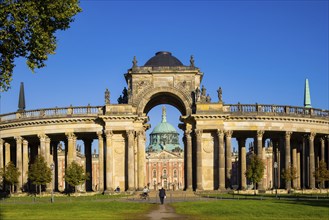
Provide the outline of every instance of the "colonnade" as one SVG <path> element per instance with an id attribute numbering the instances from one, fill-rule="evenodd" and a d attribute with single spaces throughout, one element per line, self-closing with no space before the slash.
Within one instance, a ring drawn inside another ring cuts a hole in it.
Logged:
<path id="1" fill-rule="evenodd" d="M 39 155 L 43 156 L 49 168 L 53 162 L 55 168 L 54 173 L 55 190 L 58 190 L 58 181 L 57 176 L 59 172 L 57 149 L 58 143 L 65 142 L 65 167 L 77 160 L 77 152 L 76 148 L 78 139 L 84 141 L 85 168 L 85 172 L 88 172 L 90 179 L 86 181 L 85 190 L 92 191 L 92 156 L 91 151 L 93 139 L 98 139 L 98 146 L 99 160 L 98 169 L 99 177 L 97 190 L 103 192 L 108 192 L 113 191 L 119 184 L 121 189 L 131 190 L 142 189 L 145 185 L 145 131 L 133 131 L 135 130 L 119 131 L 107 130 L 90 133 L 68 132 L 60 134 L 41 134 L 0 139 L 0 170 L 11 161 L 14 163 L 20 173 L 16 187 L 16 192 L 29 191 L 28 174 L 29 165 L 34 162 L 35 157 Z M 120 136 L 124 144 L 119 147 L 123 149 L 115 148 L 113 136 Z M 120 152 L 121 158 L 120 157 L 121 165 L 115 164 L 115 157 L 119 155 L 116 151 Z M 52 186 L 50 182 L 46 187 L 46 190 L 50 191 Z M 117 179 L 123 180 L 120 183 Z"/>
<path id="2" fill-rule="evenodd" d="M 185 190 L 205 190 L 204 184 L 205 180 L 204 173 L 205 168 L 204 151 L 204 141 L 203 134 L 211 132 L 214 138 L 213 155 L 214 160 L 213 175 L 214 189 L 224 190 L 232 187 L 231 177 L 232 173 L 232 138 L 236 138 L 238 145 L 238 184 L 240 189 L 247 189 L 247 180 L 245 176 L 247 161 L 246 142 L 247 138 L 253 138 L 255 144 L 254 151 L 260 158 L 265 159 L 264 150 L 265 140 L 271 140 L 273 147 L 273 163 L 277 162 L 277 167 L 273 175 L 273 187 L 289 189 L 294 188 L 317 188 L 316 181 L 313 174 L 321 159 L 328 164 L 329 154 L 329 136 L 324 134 L 293 132 L 289 131 L 277 132 L 262 130 L 257 130 L 247 134 L 243 131 L 218 129 L 216 130 L 186 129 L 184 134 L 185 156 Z M 41 133 L 36 135 L 22 136 L 0 139 L 0 169 L 12 160 L 20 172 L 19 180 L 17 184 L 17 191 L 28 190 L 28 177 L 27 173 L 29 165 L 33 162 L 36 155 L 43 155 L 48 166 L 55 164 L 55 173 L 58 174 L 57 153 L 57 145 L 62 140 L 65 144 L 65 154 L 66 166 L 77 159 L 76 146 L 78 138 L 84 141 L 86 162 L 85 168 L 92 178 L 92 170 L 91 147 L 94 139 L 98 139 L 99 166 L 98 170 L 99 178 L 97 190 L 108 192 L 113 191 L 119 184 L 121 189 L 130 190 L 142 189 L 145 185 L 146 161 L 145 152 L 145 130 L 136 131 L 131 129 L 123 131 L 113 130 L 108 130 L 89 133 L 87 136 L 78 132 L 68 132 L 61 134 L 51 134 Z M 292 181 L 284 181 L 281 176 L 283 170 L 291 167 L 296 168 L 297 178 Z M 90 179 L 86 184 L 86 190 L 91 191 L 93 186 Z M 262 180 L 258 185 L 258 189 L 265 189 Z M 58 180 L 55 179 L 55 187 L 58 188 Z M 120 137 L 123 144 L 117 145 Z M 47 188 L 51 187 L 50 183 Z"/>
<path id="3" fill-rule="evenodd" d="M 262 130 L 252 131 L 253 135 L 246 135 L 245 131 L 231 130 L 209 130 L 195 129 L 194 131 L 190 130 L 185 130 L 184 145 L 185 143 L 185 168 L 186 172 L 185 185 L 186 190 L 205 190 L 204 185 L 205 181 L 213 181 L 214 189 L 223 190 L 231 188 L 233 184 L 231 179 L 232 171 L 232 143 L 232 137 L 236 138 L 238 145 L 238 177 L 237 175 L 239 189 L 247 189 L 247 180 L 245 174 L 247 167 L 247 158 L 249 153 L 246 152 L 246 140 L 250 138 L 254 139 L 255 146 L 253 150 L 260 158 L 265 159 L 265 141 L 269 139 L 273 146 L 272 163 L 267 169 L 271 169 L 272 177 L 271 186 L 266 185 L 264 180 L 257 184 L 258 189 L 263 190 L 271 188 L 300 189 L 304 189 L 308 188 L 313 189 L 317 187 L 315 178 L 313 174 L 321 159 L 325 161 L 329 168 L 328 159 L 329 161 L 329 135 L 317 134 L 313 132 L 307 133 L 293 132 L 289 131 L 277 132 Z M 203 158 L 206 153 L 201 149 L 204 149 L 203 132 L 213 133 L 214 139 L 213 153 L 218 155 L 213 155 L 214 161 L 213 170 L 213 174 L 210 178 L 205 176 L 206 165 L 207 161 Z M 293 167 L 296 171 L 296 178 L 291 181 L 285 181 L 281 175 L 283 169 L 287 170 Z M 277 163 L 277 169 L 272 165 Z"/>

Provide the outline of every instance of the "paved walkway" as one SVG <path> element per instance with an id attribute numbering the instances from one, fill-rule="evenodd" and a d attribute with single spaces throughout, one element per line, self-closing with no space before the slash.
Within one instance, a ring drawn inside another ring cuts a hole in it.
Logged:
<path id="1" fill-rule="evenodd" d="M 169 219 L 176 220 L 184 220 L 188 219 L 187 217 L 180 215 L 176 214 L 174 208 L 167 204 L 161 205 L 159 203 L 158 207 L 159 208 L 152 211 L 148 214 L 146 215 L 146 219 L 151 220 L 171 220 Z"/>

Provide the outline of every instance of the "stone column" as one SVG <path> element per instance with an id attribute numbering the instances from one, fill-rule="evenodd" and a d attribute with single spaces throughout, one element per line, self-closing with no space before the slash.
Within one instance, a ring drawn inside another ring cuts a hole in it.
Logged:
<path id="1" fill-rule="evenodd" d="M 85 184 L 86 186 L 86 191 L 92 191 L 92 181 L 93 177 L 92 168 L 92 157 L 91 153 L 92 149 L 92 144 L 93 140 L 91 139 L 85 139 L 83 140 L 84 144 L 84 147 L 86 163 L 86 168 L 85 172 L 88 173 L 89 173 L 89 180 L 86 180 Z"/>
<path id="2" fill-rule="evenodd" d="M 53 176 L 54 180 L 54 191 L 59 191 L 58 182 L 59 181 L 58 178 L 59 174 L 58 159 L 58 149 L 59 141 L 53 141 L 51 142 L 52 150 L 52 155 L 53 153 L 52 157 L 54 165 L 54 172 L 53 170 L 54 178 Z"/>
<path id="3" fill-rule="evenodd" d="M 4 147 L 4 140 L 0 138 L 0 170 L 3 170 L 4 166 L 4 159 L 5 161 L 4 157 L 5 157 L 4 149 L 3 145 Z M 0 186 L 0 191 L 4 189 L 4 184 L 2 180 L 2 176 L 0 174 L 0 183 L 3 183 Z"/>
<path id="4" fill-rule="evenodd" d="M 240 179 L 240 189 L 242 190 L 246 189 L 246 178 L 245 174 L 246 170 L 246 149 L 245 145 L 246 141 L 246 138 L 240 138 L 242 137 L 238 138 L 237 138 L 239 149 L 239 161 Z"/>
<path id="5" fill-rule="evenodd" d="M 306 154 L 305 150 L 306 146 L 306 140 L 304 135 L 302 141 L 302 146 L 300 147 L 302 147 L 301 151 L 302 155 L 301 161 L 302 163 L 301 172 L 302 176 L 301 176 L 302 178 L 302 183 L 301 181 L 302 186 L 301 184 L 302 189 L 305 189 L 306 187 L 306 172 L 307 174 L 306 169 Z"/>
<path id="6" fill-rule="evenodd" d="M 202 165 L 202 133 L 203 131 L 199 129 L 197 129 L 195 130 L 196 140 L 196 159 L 197 177 L 197 190 L 203 190 L 203 182 Z"/>
<path id="7" fill-rule="evenodd" d="M 143 130 L 137 132 L 138 144 L 138 152 L 137 150 L 138 158 L 138 189 L 141 190 L 146 186 L 145 181 L 146 169 L 145 165 L 146 163 L 145 156 L 146 158 L 145 151 L 145 131 Z"/>
<path id="8" fill-rule="evenodd" d="M 134 157 L 134 131 L 132 130 L 127 130 L 126 133 L 127 133 L 128 143 L 128 162 L 127 160 L 128 166 L 128 189 L 129 191 L 133 191 L 135 190 L 134 165 L 135 164 Z"/>
<path id="9" fill-rule="evenodd" d="M 4 140 L 0 138 L 0 170 L 2 170 L 4 166 L 4 155 L 5 157 L 4 150 L 4 146 L 3 148 L 4 144 Z M 1 178 L 0 181 L 1 183 Z"/>
<path id="10" fill-rule="evenodd" d="M 326 136 L 327 140 L 327 169 L 329 169 L 329 135 Z"/>
<path id="11" fill-rule="evenodd" d="M 324 161 L 325 161 L 325 140 L 323 136 L 320 140 L 321 144 L 321 159 L 319 160 Z"/>
<path id="12" fill-rule="evenodd" d="M 99 181 L 97 189 L 98 191 L 103 192 L 104 190 L 104 142 L 103 138 L 102 133 L 100 130 L 98 133 L 97 131 L 98 138 L 98 142 L 99 160 Z"/>
<path id="13" fill-rule="evenodd" d="M 314 132 L 310 133 L 308 137 L 309 139 L 309 172 L 310 188 L 313 189 L 315 188 L 315 176 L 314 178 L 313 174 L 315 170 L 315 164 L 314 147 L 314 140 L 316 133 L 312 133 Z"/>
<path id="14" fill-rule="evenodd" d="M 5 166 L 11 161 L 10 148 L 10 144 L 9 143 L 5 143 Z"/>
<path id="15" fill-rule="evenodd" d="M 290 141 L 292 133 L 293 132 L 287 131 L 285 133 L 285 172 L 291 172 L 292 167 L 291 166 L 291 148 Z M 285 180 L 285 187 L 287 190 L 291 189 L 291 181 L 289 180 L 290 181 Z"/>
<path id="16" fill-rule="evenodd" d="M 257 155 L 262 161 L 263 159 L 263 139 L 264 131 L 262 130 L 258 130 L 257 133 Z M 259 190 L 263 190 L 264 189 L 264 185 L 263 183 L 264 179 L 262 179 L 257 185 L 259 186 L 257 187 Z"/>
<path id="17" fill-rule="evenodd" d="M 67 164 L 69 165 L 74 161 L 76 160 L 76 147 L 75 145 L 76 141 L 76 137 L 74 133 L 70 132 L 71 133 L 66 133 L 68 143 L 67 158 Z"/>
<path id="18" fill-rule="evenodd" d="M 23 155 L 23 161 L 22 172 L 23 188 L 26 189 L 27 189 L 28 177 L 28 173 L 27 175 L 29 162 L 28 159 L 29 161 L 28 152 L 28 142 L 27 140 L 23 140 L 23 147 L 22 151 Z"/>
<path id="19" fill-rule="evenodd" d="M 226 145 L 225 151 L 226 153 L 226 188 L 230 188 L 231 186 L 231 180 L 232 162 L 232 154 L 231 143 L 231 139 L 233 132 L 234 131 L 225 131 Z"/>
<path id="20" fill-rule="evenodd" d="M 43 134 L 38 134 L 39 139 L 40 143 L 40 153 L 39 151 L 40 156 L 42 156 L 48 164 L 48 161 L 46 157 L 46 140 L 48 137 L 47 135 Z"/>
<path id="21" fill-rule="evenodd" d="M 17 189 L 18 192 L 22 192 L 22 185 L 23 181 L 22 176 L 23 171 L 22 156 L 22 144 L 23 138 L 18 136 L 19 137 L 15 137 L 16 141 L 16 166 L 20 174 L 18 178 Z"/>
<path id="22" fill-rule="evenodd" d="M 297 168 L 298 164 L 297 166 L 298 162 L 297 164 L 297 149 L 295 145 L 292 149 L 292 165 L 293 169 L 297 170 L 296 171 L 296 175 L 298 175 Z M 293 188 L 297 188 L 297 178 L 296 178 L 294 179 L 293 180 Z"/>
<path id="23" fill-rule="evenodd" d="M 186 146 L 185 150 L 186 156 L 186 165 L 185 163 L 186 169 L 186 190 L 192 190 L 193 185 L 192 180 L 192 145 L 191 134 L 191 130 L 186 130 L 185 132 L 186 142 Z"/>
<path id="24" fill-rule="evenodd" d="M 218 150 L 219 156 L 219 165 L 218 163 L 219 169 L 219 190 L 225 190 L 225 158 L 224 141 L 224 131 L 218 129 L 217 132 L 218 140 L 218 144 L 219 152 Z"/>
<path id="25" fill-rule="evenodd" d="M 106 130 L 105 134 L 106 134 L 106 172 L 106 192 L 110 192 L 114 190 L 113 183 L 113 150 L 112 141 L 113 131 L 111 130 Z"/>
<path id="26" fill-rule="evenodd" d="M 299 150 L 297 150 L 297 187 L 296 185 L 297 189 L 300 189 L 301 187 L 301 159 L 300 161 L 301 155 Z"/>

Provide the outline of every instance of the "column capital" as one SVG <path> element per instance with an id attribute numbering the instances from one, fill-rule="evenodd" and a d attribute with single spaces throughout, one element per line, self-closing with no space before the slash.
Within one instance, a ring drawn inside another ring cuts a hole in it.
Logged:
<path id="1" fill-rule="evenodd" d="M 314 141 L 314 139 L 316 135 L 316 133 L 314 132 L 312 132 L 308 134 L 307 137 L 310 141 Z"/>
<path id="2" fill-rule="evenodd" d="M 185 131 L 184 129 L 184 134 L 185 136 L 189 136 L 191 133 L 191 129 L 186 129 Z"/>
<path id="3" fill-rule="evenodd" d="M 0 145 L 3 145 L 5 143 L 4 139 L 1 139 L 0 137 Z"/>
<path id="4" fill-rule="evenodd" d="M 263 138 L 263 136 L 265 132 L 264 130 L 257 130 L 257 138 Z"/>
<path id="5" fill-rule="evenodd" d="M 145 130 L 139 130 L 135 133 L 137 133 L 137 136 L 144 136 L 145 134 Z"/>
<path id="6" fill-rule="evenodd" d="M 103 139 L 103 131 L 97 131 L 97 134 L 96 132 L 98 139 Z"/>
<path id="7" fill-rule="evenodd" d="M 197 137 L 201 137 L 201 136 L 203 132 L 203 130 L 201 129 L 195 129 L 195 132 Z"/>
<path id="8" fill-rule="evenodd" d="M 113 130 L 107 130 L 106 129 L 105 134 L 107 138 L 111 138 L 113 135 Z"/>
<path id="9" fill-rule="evenodd" d="M 23 139 L 23 144 L 26 145 L 28 144 L 28 141 L 25 139 Z"/>
<path id="10" fill-rule="evenodd" d="M 16 136 L 13 138 L 17 141 L 15 142 L 21 142 L 25 139 L 20 136 Z"/>
<path id="11" fill-rule="evenodd" d="M 218 137 L 220 137 L 220 138 L 224 136 L 224 131 L 221 129 L 217 129 L 216 134 L 217 132 Z"/>
<path id="12" fill-rule="evenodd" d="M 286 131 L 285 134 L 285 138 L 288 139 L 289 138 L 290 140 L 290 138 L 293 133 L 292 131 Z"/>
<path id="13" fill-rule="evenodd" d="M 65 135 L 66 135 L 68 139 L 76 139 L 76 134 L 75 136 L 74 132 L 66 132 Z"/>
<path id="14" fill-rule="evenodd" d="M 233 131 L 231 130 L 225 130 L 224 132 L 226 136 L 226 137 L 231 138 L 233 134 Z"/>
<path id="15" fill-rule="evenodd" d="M 41 133 L 37 134 L 37 135 L 40 140 L 40 141 L 44 141 L 49 137 L 44 133 Z"/>
<path id="16" fill-rule="evenodd" d="M 126 130 L 127 136 L 132 138 L 135 132 L 134 130 Z"/>

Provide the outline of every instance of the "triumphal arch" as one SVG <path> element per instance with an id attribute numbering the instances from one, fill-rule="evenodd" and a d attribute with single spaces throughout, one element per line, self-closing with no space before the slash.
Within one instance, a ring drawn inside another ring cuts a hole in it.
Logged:
<path id="1" fill-rule="evenodd" d="M 184 65 L 169 52 L 158 52 L 143 65 L 139 66 L 135 56 L 130 68 L 124 76 L 127 84 L 117 104 L 111 99 L 110 90 L 105 90 L 105 104 L 98 106 L 48 108 L 33 110 L 25 110 L 23 106 L 16 112 L 0 115 L 0 169 L 12 160 L 21 173 L 17 187 L 18 191 L 28 190 L 30 185 L 26 173 L 29 165 L 38 154 L 44 156 L 49 165 L 55 163 L 55 173 L 64 172 L 58 169 L 57 146 L 60 141 L 65 143 L 65 160 L 66 166 L 76 159 L 76 140 L 82 140 L 85 146 L 86 170 L 91 175 L 99 175 L 97 191 L 111 192 L 118 186 L 125 190 L 142 189 L 145 185 L 146 164 L 145 145 L 145 132 L 149 127 L 147 114 L 152 108 L 160 104 L 169 104 L 177 108 L 181 114 L 179 128 L 184 130 L 185 190 L 223 190 L 232 187 L 231 179 L 232 167 L 232 152 L 231 139 L 236 138 L 238 142 L 238 187 L 245 190 L 248 183 L 244 174 L 246 170 L 246 138 L 254 139 L 254 151 L 259 157 L 264 158 L 265 140 L 270 140 L 273 147 L 273 163 L 266 169 L 276 169 L 277 186 L 281 188 L 317 188 L 316 181 L 313 174 L 321 159 L 328 164 L 329 156 L 329 111 L 312 108 L 307 101 L 303 107 L 260 104 L 225 104 L 222 99 L 222 91 L 219 86 L 217 96 L 212 98 L 207 94 L 206 89 L 201 83 L 204 75 L 196 66 L 192 55 L 188 65 Z M 92 172 L 91 146 L 94 139 L 98 139 L 99 166 L 97 170 Z M 297 178 L 290 182 L 284 182 L 281 178 L 280 171 L 289 167 L 296 168 Z M 91 181 L 86 181 L 86 191 L 91 190 Z M 263 189 L 263 183 L 259 182 L 258 188 Z M 59 186 L 55 177 L 55 187 Z"/>

